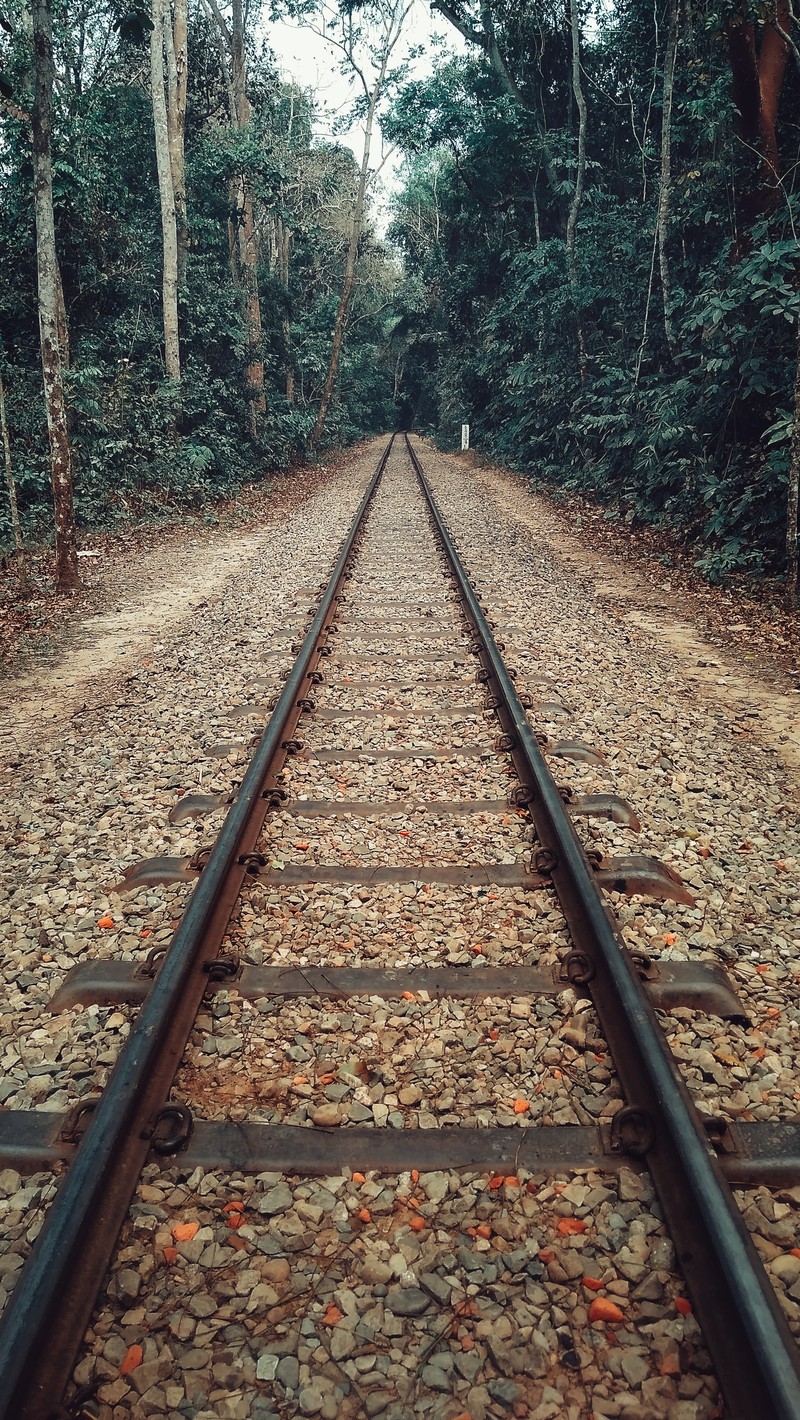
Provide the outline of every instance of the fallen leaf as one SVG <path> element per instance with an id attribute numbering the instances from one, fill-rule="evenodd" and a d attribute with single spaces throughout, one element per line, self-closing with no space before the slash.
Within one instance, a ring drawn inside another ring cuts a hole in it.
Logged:
<path id="1" fill-rule="evenodd" d="M 587 1221 L 573 1217 L 564 1217 L 560 1218 L 556 1226 L 556 1231 L 562 1235 L 574 1235 L 581 1234 L 587 1230 Z"/>
<path id="2" fill-rule="evenodd" d="M 177 1224 L 172 1230 L 172 1236 L 178 1241 L 187 1241 L 193 1239 L 200 1230 L 200 1223 L 195 1221 Z"/>
<path id="3" fill-rule="evenodd" d="M 675 1307 L 679 1314 L 683 1316 L 687 1316 L 691 1314 L 693 1309 L 691 1303 L 686 1298 L 676 1298 L 675 1303 Z"/>
<path id="4" fill-rule="evenodd" d="M 140 1344 L 133 1344 L 128 1349 L 119 1367 L 119 1374 L 123 1376 L 127 1375 L 141 1365 L 143 1360 L 143 1350 Z"/>
<path id="5" fill-rule="evenodd" d="M 596 1298 L 591 1304 L 588 1311 L 589 1321 L 598 1321 L 616 1323 L 624 1322 L 624 1314 L 619 1307 L 607 1298 Z"/>
<path id="6" fill-rule="evenodd" d="M 238 1213 L 240 1214 L 244 1212 L 245 1206 L 243 1202 L 239 1200 L 232 1200 L 223 1205 L 222 1211 L 225 1213 Z"/>
<path id="7" fill-rule="evenodd" d="M 170 1245 L 163 1248 L 163 1254 L 165 1261 L 169 1264 L 173 1264 L 178 1259 L 178 1251 L 176 1247 Z"/>
<path id="8" fill-rule="evenodd" d="M 99 928 L 106 929 L 113 928 L 115 924 L 112 915 L 106 914 L 99 919 L 97 924 Z"/>
<path id="9" fill-rule="evenodd" d="M 521 1098 L 514 1099 L 513 1109 L 514 1113 L 518 1115 L 526 1113 L 530 1110 L 531 1106 L 529 1101 Z"/>

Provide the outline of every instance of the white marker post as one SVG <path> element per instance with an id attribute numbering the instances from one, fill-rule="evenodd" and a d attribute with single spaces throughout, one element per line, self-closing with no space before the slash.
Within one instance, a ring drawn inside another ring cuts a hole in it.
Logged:
<path id="1" fill-rule="evenodd" d="M 467 451 L 470 446 L 470 425 L 464 422 L 461 427 L 461 447 L 462 451 Z"/>

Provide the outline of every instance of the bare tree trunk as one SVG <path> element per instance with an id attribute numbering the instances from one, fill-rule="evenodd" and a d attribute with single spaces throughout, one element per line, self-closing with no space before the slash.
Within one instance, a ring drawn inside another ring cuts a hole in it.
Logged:
<path id="1" fill-rule="evenodd" d="M 579 299 L 577 269 L 575 255 L 575 239 L 584 187 L 586 160 L 587 108 L 582 86 L 580 56 L 580 32 L 577 0 L 570 0 L 570 18 L 572 53 L 572 86 L 579 118 L 577 160 L 575 184 L 567 222 L 566 241 L 567 268 L 577 323 L 578 362 L 581 382 L 585 383 L 587 372 L 586 344 Z"/>
<path id="2" fill-rule="evenodd" d="M 54 73 L 50 0 L 32 0 L 35 83 L 32 123 L 39 321 L 43 379 L 49 441 L 56 544 L 56 587 L 61 593 L 80 587 L 74 507 L 72 469 L 62 366 L 63 354 L 62 341 L 66 328 L 60 273 L 57 257 L 53 203 L 52 150 L 52 102 Z"/>
<path id="3" fill-rule="evenodd" d="M 0 425 L 4 454 L 4 467 L 16 556 L 20 567 L 24 554 L 24 543 L 19 515 L 16 488 L 13 476 L 12 459 L 5 404 L 5 388 L 2 373 L 0 371 Z"/>
<path id="4" fill-rule="evenodd" d="M 295 395 L 295 381 L 291 343 L 291 324 L 288 312 L 289 308 L 289 264 L 292 233 L 282 218 L 278 217 L 276 221 L 275 235 L 276 247 L 276 263 L 279 277 L 286 293 L 287 305 L 282 327 L 285 355 L 285 396 L 288 404 L 293 404 Z"/>
<path id="5" fill-rule="evenodd" d="M 260 301 L 258 283 L 258 244 L 251 189 L 246 176 L 243 172 L 239 177 L 236 205 L 239 274 L 243 293 L 245 327 L 247 347 L 246 384 L 251 438 L 258 437 L 266 407 Z M 251 108 L 246 91 L 246 62 L 244 38 L 242 0 L 232 0 L 231 65 L 232 84 L 239 131 L 245 130 L 251 122 Z"/>
<path id="6" fill-rule="evenodd" d="M 669 352 L 672 359 L 676 356 L 677 348 L 671 314 L 671 281 L 667 250 L 671 189 L 671 129 L 674 81 L 678 42 L 678 0 L 670 0 L 669 26 L 664 65 L 662 116 L 660 184 L 657 223 L 659 266 L 662 291 L 664 327 Z"/>
<path id="7" fill-rule="evenodd" d="M 178 311 L 178 246 L 176 208 L 170 152 L 164 65 L 165 0 L 153 0 L 152 11 L 153 27 L 150 38 L 151 88 L 155 144 L 161 215 L 163 256 L 162 291 L 166 378 L 177 382 L 181 380 Z"/>
<path id="8" fill-rule="evenodd" d="M 167 57 L 168 129 L 169 149 L 176 217 L 177 263 L 177 277 L 179 288 L 185 285 L 189 237 L 185 182 L 185 129 L 188 73 L 187 0 L 173 0 L 173 18 L 170 22 L 169 4 L 165 4 L 163 12 L 165 48 Z"/>
<path id="9" fill-rule="evenodd" d="M 786 521 L 786 561 L 787 565 L 785 591 L 786 608 L 795 609 L 798 603 L 799 546 L 798 505 L 800 501 L 800 318 L 797 325 L 797 358 L 794 397 L 794 411 L 789 462 Z"/>

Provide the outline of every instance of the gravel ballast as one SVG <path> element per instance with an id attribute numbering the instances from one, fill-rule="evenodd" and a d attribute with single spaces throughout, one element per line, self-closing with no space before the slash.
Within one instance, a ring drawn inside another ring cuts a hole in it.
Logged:
<path id="1" fill-rule="evenodd" d="M 376 1175 L 361 1161 L 323 1178 L 146 1169 L 74 1375 L 96 1385 L 101 1420 L 149 1416 L 268 1420 L 306 1415 L 479 1420 L 502 1416 L 707 1420 L 719 1414 L 717 1386 L 647 1177 L 636 1173 L 501 1177 L 425 1170 L 425 1132 L 441 1125 L 525 1128 L 609 1120 L 621 1102 L 594 1011 L 570 991 L 539 998 L 428 999 L 410 987 L 406 998 L 242 1000 L 234 991 L 218 993 L 199 1016 L 173 1091 L 201 1116 L 343 1131 L 374 1124 L 419 1132 L 419 1161 L 412 1173 Z M 587 589 L 549 543 L 547 517 L 520 481 L 475 469 L 416 444 L 463 557 L 550 742 L 579 740 L 602 755 L 600 764 L 552 757 L 556 778 L 580 792 L 617 792 L 632 803 L 643 830 L 580 818 L 583 841 L 607 854 L 653 852 L 677 870 L 696 896 L 696 906 L 611 895 L 629 945 L 649 955 L 722 963 L 751 1015 L 749 1028 L 680 1008 L 661 1018 L 701 1109 L 743 1119 L 796 1118 L 800 915 L 796 785 L 773 747 L 737 733 L 721 708 L 646 631 L 586 603 Z M 553 893 L 491 883 L 491 865 L 528 865 L 531 839 L 523 816 L 504 804 L 513 781 L 475 675 L 476 662 L 406 457 L 397 443 L 368 520 L 313 713 L 300 723 L 304 751 L 286 767 L 291 804 L 269 818 L 260 846 L 270 865 L 409 866 L 421 876 L 405 884 L 249 882 L 231 925 L 228 947 L 255 965 L 315 967 L 555 966 L 568 942 Z M 188 855 L 214 838 L 224 812 L 170 826 L 167 815 L 184 792 L 232 792 L 314 601 L 383 444 L 378 440 L 288 514 L 193 620 L 169 628 L 150 656 L 104 689 L 103 702 L 17 754 L 13 791 L 2 804 L 10 924 L 5 955 L 2 1102 L 12 1108 L 63 1109 L 101 1087 L 135 1012 L 95 1006 L 50 1017 L 45 1005 L 71 965 L 92 956 L 139 959 L 168 940 L 191 887 L 182 884 L 111 893 L 128 864 L 157 854 Z M 800 1332 L 797 1191 L 742 1190 L 743 1211 L 793 1326 Z M 8 1295 L 55 1186 L 51 1175 L 0 1174 L 0 1288 Z M 426 864 L 489 869 L 482 886 L 425 883 Z M 357 814 L 303 815 L 303 800 L 357 802 Z M 478 798 L 488 807 L 462 814 L 458 807 Z"/>

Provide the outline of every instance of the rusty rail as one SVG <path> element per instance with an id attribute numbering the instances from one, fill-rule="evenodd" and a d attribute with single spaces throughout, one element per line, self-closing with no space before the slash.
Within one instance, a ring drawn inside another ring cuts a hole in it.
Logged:
<path id="1" fill-rule="evenodd" d="M 302 647 L 195 888 L 150 993 L 137 1016 L 78 1147 L 66 1177 L 48 1213 L 0 1325 L 0 1417 L 4 1420 L 51 1420 L 62 1395 L 137 1181 L 150 1151 L 170 1156 L 187 1141 L 192 1119 L 182 1107 L 167 1103 L 168 1094 L 209 981 L 209 970 L 220 945 L 270 805 L 277 774 L 290 749 L 293 728 L 302 713 L 306 687 L 313 681 L 354 547 L 391 450 L 393 439 L 385 450 L 360 503 Z"/>
<path id="2" fill-rule="evenodd" d="M 406 435 L 406 446 L 429 505 L 431 515 L 475 635 L 475 641 L 498 712 L 540 846 L 534 856 L 534 867 L 550 874 L 574 944 L 564 966 L 566 976 L 591 994 L 627 1103 L 614 1118 L 615 1141 L 620 1152 L 647 1162 L 727 1403 L 735 1420 L 797 1420 L 800 1415 L 800 1353 L 695 1107 L 614 918 L 604 902 L 589 861 L 539 747 L 524 708 L 419 461 Z"/>

